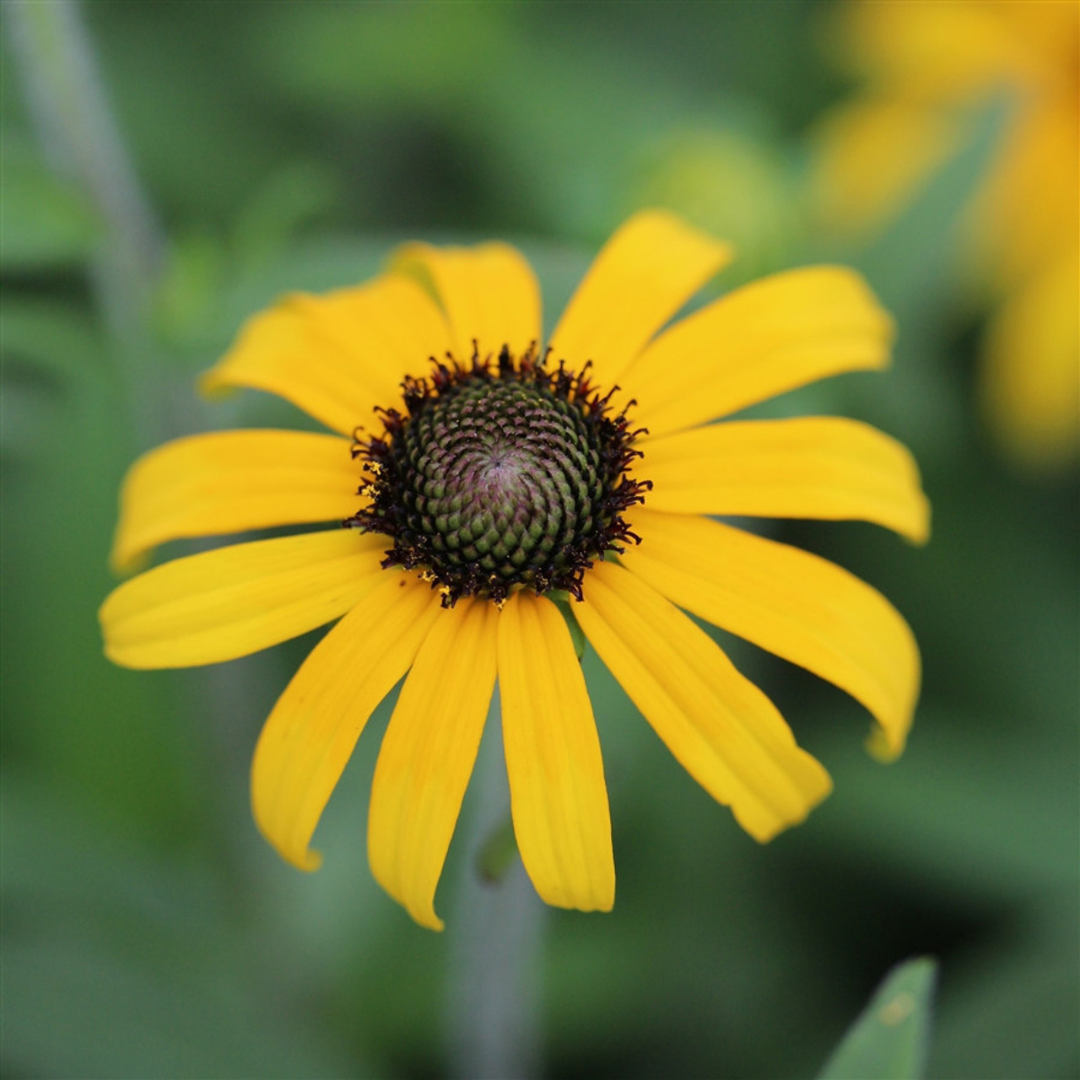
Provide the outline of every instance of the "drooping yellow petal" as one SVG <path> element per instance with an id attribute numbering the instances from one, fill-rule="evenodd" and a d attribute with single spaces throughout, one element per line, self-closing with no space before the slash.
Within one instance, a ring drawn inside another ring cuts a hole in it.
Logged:
<path id="1" fill-rule="evenodd" d="M 339 617 L 368 592 L 383 572 L 379 564 L 390 542 L 385 536 L 340 529 L 239 544 L 178 559 L 154 568 L 118 586 L 105 601 L 99 613 L 109 659 L 132 668 L 169 668 L 208 664 L 244 656 L 296 636 Z"/>
<path id="2" fill-rule="evenodd" d="M 918 468 L 906 447 L 867 424 L 843 418 L 810 417 L 771 421 L 726 422 L 641 442 L 645 458 L 636 469 L 655 484 L 647 499 L 649 508 L 674 513 L 810 518 L 833 520 L 866 520 L 886 526 L 917 543 L 925 542 L 929 532 L 929 504 L 921 489 Z"/>
<path id="3" fill-rule="evenodd" d="M 723 416 L 821 378 L 852 370 L 881 368 L 887 365 L 894 326 L 859 275 L 841 267 L 821 266 L 778 273 L 734 291 L 664 331 L 625 375 L 625 385 L 639 403 L 632 415 L 635 425 L 644 425 L 654 437 L 677 431 Z"/>
<path id="4" fill-rule="evenodd" d="M 635 214 L 616 231 L 601 250 L 568 305 L 551 339 L 555 360 L 565 359 L 570 367 L 579 371 L 587 360 L 592 360 L 594 382 L 609 390 L 657 331 L 711 278 L 732 259 L 732 248 L 691 227 L 669 211 L 647 210 Z"/>
<path id="5" fill-rule="evenodd" d="M 438 594 L 412 574 L 393 570 L 383 571 L 379 581 L 323 639 L 309 655 L 279 699 L 264 726 L 257 745 L 252 766 L 252 802 L 255 819 L 265 837 L 287 861 L 302 869 L 315 870 L 321 860 L 308 846 L 322 812 L 372 711 L 406 672 L 441 611 Z"/>
<path id="6" fill-rule="evenodd" d="M 129 470 L 122 489 L 120 517 L 110 561 L 116 570 L 127 570 L 155 546 L 174 539 L 217 535 L 270 526 L 340 520 L 357 511 L 364 501 L 357 493 L 362 468 L 351 458 L 349 442 L 336 436 L 286 431 L 246 430 L 195 435 L 170 442 L 144 455 Z"/>
<path id="7" fill-rule="evenodd" d="M 422 376 L 430 369 L 429 357 L 442 357 L 451 343 L 447 327 L 435 304 L 416 283 L 401 275 L 387 274 L 363 285 L 318 296 L 297 294 L 285 297 L 276 306 L 248 320 L 232 348 L 219 363 L 202 377 L 201 386 L 207 393 L 239 386 L 264 390 L 286 398 L 334 430 L 350 435 L 358 425 L 379 429 L 372 412 L 376 405 L 387 407 L 400 400 L 400 383 L 406 374 Z"/>
<path id="8" fill-rule="evenodd" d="M 786 827 L 798 823 L 831 789 L 831 781 L 819 762 L 797 746 L 789 728 L 767 697 L 735 669 L 720 648 L 695 624 L 644 581 L 620 566 L 606 562 L 595 565 L 585 580 L 585 601 L 574 605 L 575 616 L 597 653 L 683 767 L 718 801 L 730 806 L 741 826 L 759 841 L 766 841 Z"/>
<path id="9" fill-rule="evenodd" d="M 434 894 L 474 764 L 496 678 L 498 610 L 487 600 L 461 600 L 453 609 L 442 611 L 422 645 L 404 685 L 381 747 L 373 779 L 368 828 L 368 850 L 372 873 L 386 891 L 404 906 L 418 923 L 435 930 L 444 926 L 434 910 Z"/>
<path id="10" fill-rule="evenodd" d="M 492 242 L 472 247 L 436 247 L 421 243 L 407 244 L 397 250 L 391 263 L 395 270 L 412 275 L 432 289 L 444 308 L 453 338 L 455 357 L 463 362 L 471 357 L 475 339 L 481 357 L 498 353 L 505 343 L 517 357 L 533 344 L 538 345 L 541 337 L 541 303 L 540 290 L 531 267 L 520 253 L 506 243 Z"/>
<path id="11" fill-rule="evenodd" d="M 511 596 L 499 619 L 498 658 L 503 734 L 515 833 L 523 863 L 539 895 L 549 904 L 586 911 L 610 911 L 614 901 L 615 878 L 609 811 L 600 746 L 587 689 L 566 623 L 553 602 L 524 590 Z"/>
<path id="12" fill-rule="evenodd" d="M 700 517 L 667 514 L 635 507 L 631 525 L 643 538 L 641 545 L 629 546 L 620 559 L 628 569 L 676 604 L 710 622 L 811 671 L 850 693 L 876 717 L 891 758 L 902 752 L 919 691 L 921 663 L 916 642 L 905 620 L 880 593 L 842 568 L 815 555 Z"/>

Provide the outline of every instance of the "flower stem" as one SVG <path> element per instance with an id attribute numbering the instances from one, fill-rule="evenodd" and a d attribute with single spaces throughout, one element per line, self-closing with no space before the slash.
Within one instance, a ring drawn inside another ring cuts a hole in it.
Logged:
<path id="1" fill-rule="evenodd" d="M 499 698 L 495 693 L 474 775 L 477 799 L 469 839 L 468 856 L 448 934 L 450 950 L 446 1005 L 448 1051 L 453 1075 L 464 1078 L 498 1078 L 502 1080 L 522 1080 L 540 1074 L 539 987 L 539 960 L 545 911 L 515 851 L 512 860 L 501 859 L 509 821 L 509 796 L 504 763 Z"/>

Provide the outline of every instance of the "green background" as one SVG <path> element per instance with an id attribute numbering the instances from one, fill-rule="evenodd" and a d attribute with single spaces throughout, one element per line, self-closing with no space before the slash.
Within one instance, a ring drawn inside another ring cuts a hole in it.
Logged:
<path id="1" fill-rule="evenodd" d="M 1001 131 L 1001 108 L 989 105 L 964 148 L 879 237 L 845 252 L 815 230 L 805 209 L 806 133 L 819 113 L 850 90 L 820 59 L 824 6 L 791 3 L 539 4 L 95 3 L 83 8 L 84 28 L 120 131 L 165 238 L 145 310 L 132 288 L 103 309 L 111 227 L 43 142 L 10 9 L 3 20 L 3 1020 L 4 1076 L 448 1076 L 446 1014 L 456 978 L 450 937 L 419 929 L 371 880 L 364 850 L 366 799 L 387 705 L 370 724 L 319 828 L 324 870 L 307 877 L 282 864 L 256 833 L 246 801 L 249 759 L 262 719 L 318 634 L 243 660 L 188 672 L 121 671 L 103 660 L 95 611 L 113 584 L 106 563 L 122 472 L 141 450 L 192 430 L 306 422 L 285 405 L 252 393 L 213 406 L 197 399 L 192 380 L 219 356 L 244 318 L 287 289 L 325 289 L 370 277 L 399 240 L 508 238 L 537 266 L 549 326 L 606 234 L 637 206 L 663 204 L 736 241 L 743 255 L 719 287 L 784 267 L 837 258 L 861 267 L 900 324 L 895 367 L 885 375 L 850 375 L 783 397 L 758 414 L 839 413 L 867 419 L 912 446 L 934 506 L 934 539 L 921 551 L 868 524 L 766 523 L 768 533 L 831 557 L 883 590 L 909 619 L 923 648 L 926 683 L 907 755 L 885 768 L 862 751 L 868 716 L 836 689 L 743 643 L 725 641 L 739 667 L 763 687 L 835 779 L 836 792 L 804 825 L 759 848 L 676 765 L 593 655 L 584 660 L 606 757 L 619 885 L 612 915 L 547 912 L 538 972 L 544 1076 L 802 1077 L 816 1074 L 890 966 L 917 954 L 941 961 L 928 1068 L 933 1077 L 1064 1077 L 1078 1074 L 1078 473 L 1027 476 L 1003 460 L 973 407 L 981 312 L 958 282 L 953 226 Z M 456 840 L 438 900 L 452 927 L 456 884 L 469 870 Z"/>

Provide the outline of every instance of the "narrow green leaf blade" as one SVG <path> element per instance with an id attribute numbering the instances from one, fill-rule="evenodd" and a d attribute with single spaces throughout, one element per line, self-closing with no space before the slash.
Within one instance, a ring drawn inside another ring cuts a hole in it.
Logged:
<path id="1" fill-rule="evenodd" d="M 908 961 L 892 970 L 877 991 L 866 1009 L 849 1030 L 819 1075 L 819 1080 L 919 1080 L 924 1074 L 930 1022 L 931 1005 L 937 970 L 937 961 L 924 957 Z"/>

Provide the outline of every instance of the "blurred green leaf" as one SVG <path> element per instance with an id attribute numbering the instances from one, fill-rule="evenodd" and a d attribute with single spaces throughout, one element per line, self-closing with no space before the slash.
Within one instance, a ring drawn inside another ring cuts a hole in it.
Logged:
<path id="1" fill-rule="evenodd" d="M 4 777 L 3 840 L 11 865 L 4 878 L 4 1067 L 26 1075 L 137 1077 L 326 1076 L 356 1075 L 363 1070 L 327 1038 L 315 1039 L 303 1012 L 287 1004 L 297 985 L 281 978 L 280 964 L 250 944 L 211 862 L 165 857 L 153 848 L 120 836 L 108 818 L 100 819 L 89 806 L 67 799 L 42 782 L 30 782 L 8 771 Z"/>
<path id="2" fill-rule="evenodd" d="M 931 1002 L 937 970 L 936 961 L 928 958 L 918 958 L 907 962 L 891 972 L 820 1073 L 820 1080 L 919 1080 L 924 1074 L 931 1014 Z"/>
<path id="3" fill-rule="evenodd" d="M 29 366 L 62 380 L 89 378 L 102 372 L 103 352 L 101 339 L 93 320 L 72 304 L 29 293 L 21 294 L 8 292 L 3 301 L 3 329 L 2 350 L 4 362 Z"/>
<path id="4" fill-rule="evenodd" d="M 1037 1079 L 1080 1076 L 1080 1047 L 1077 1040 L 1077 1018 L 1080 1014 L 1077 960 L 1080 944 L 1075 890 L 1049 890 L 994 947 L 958 958 L 951 966 L 937 1011 L 929 1075 L 944 1078 L 1020 1077 Z"/>
<path id="5" fill-rule="evenodd" d="M 287 246 L 303 228 L 330 217 L 333 210 L 342 202 L 343 194 L 336 173 L 323 163 L 313 160 L 298 160 L 273 171 L 240 211 L 234 226 L 234 248 L 241 265 L 255 267 L 273 258 L 281 258 Z M 355 200 L 356 194 L 350 191 L 350 198 Z"/>
<path id="6" fill-rule="evenodd" d="M 269 13 L 274 17 L 258 22 L 262 61 L 295 92 L 320 104 L 355 109 L 358 104 L 379 101 L 402 105 L 423 105 L 436 110 L 451 108 L 488 79 L 491 66 L 504 61 L 508 43 L 504 28 L 512 14 L 501 5 L 487 6 L 471 4 L 400 5 L 288 6 Z"/>
<path id="7" fill-rule="evenodd" d="M 28 142 L 5 129 L 0 141 L 0 174 L 4 194 L 0 202 L 0 265 L 6 271 L 25 272 L 75 267 L 89 256 L 100 233 L 98 221 L 91 208 L 76 190 L 56 178 Z"/>
<path id="8" fill-rule="evenodd" d="M 885 768 L 866 760 L 853 739 L 833 738 L 819 748 L 838 782 L 834 797 L 819 810 L 813 836 L 843 850 L 891 865 L 905 877 L 939 881 L 972 894 L 1011 900 L 1029 898 L 1047 888 L 1076 882 L 1078 839 L 1076 761 L 1065 748 L 1075 752 L 1075 740 L 1016 739 L 989 732 L 976 718 L 962 725 L 957 718 L 929 708 L 920 711 L 909 749 L 898 763 Z"/>

